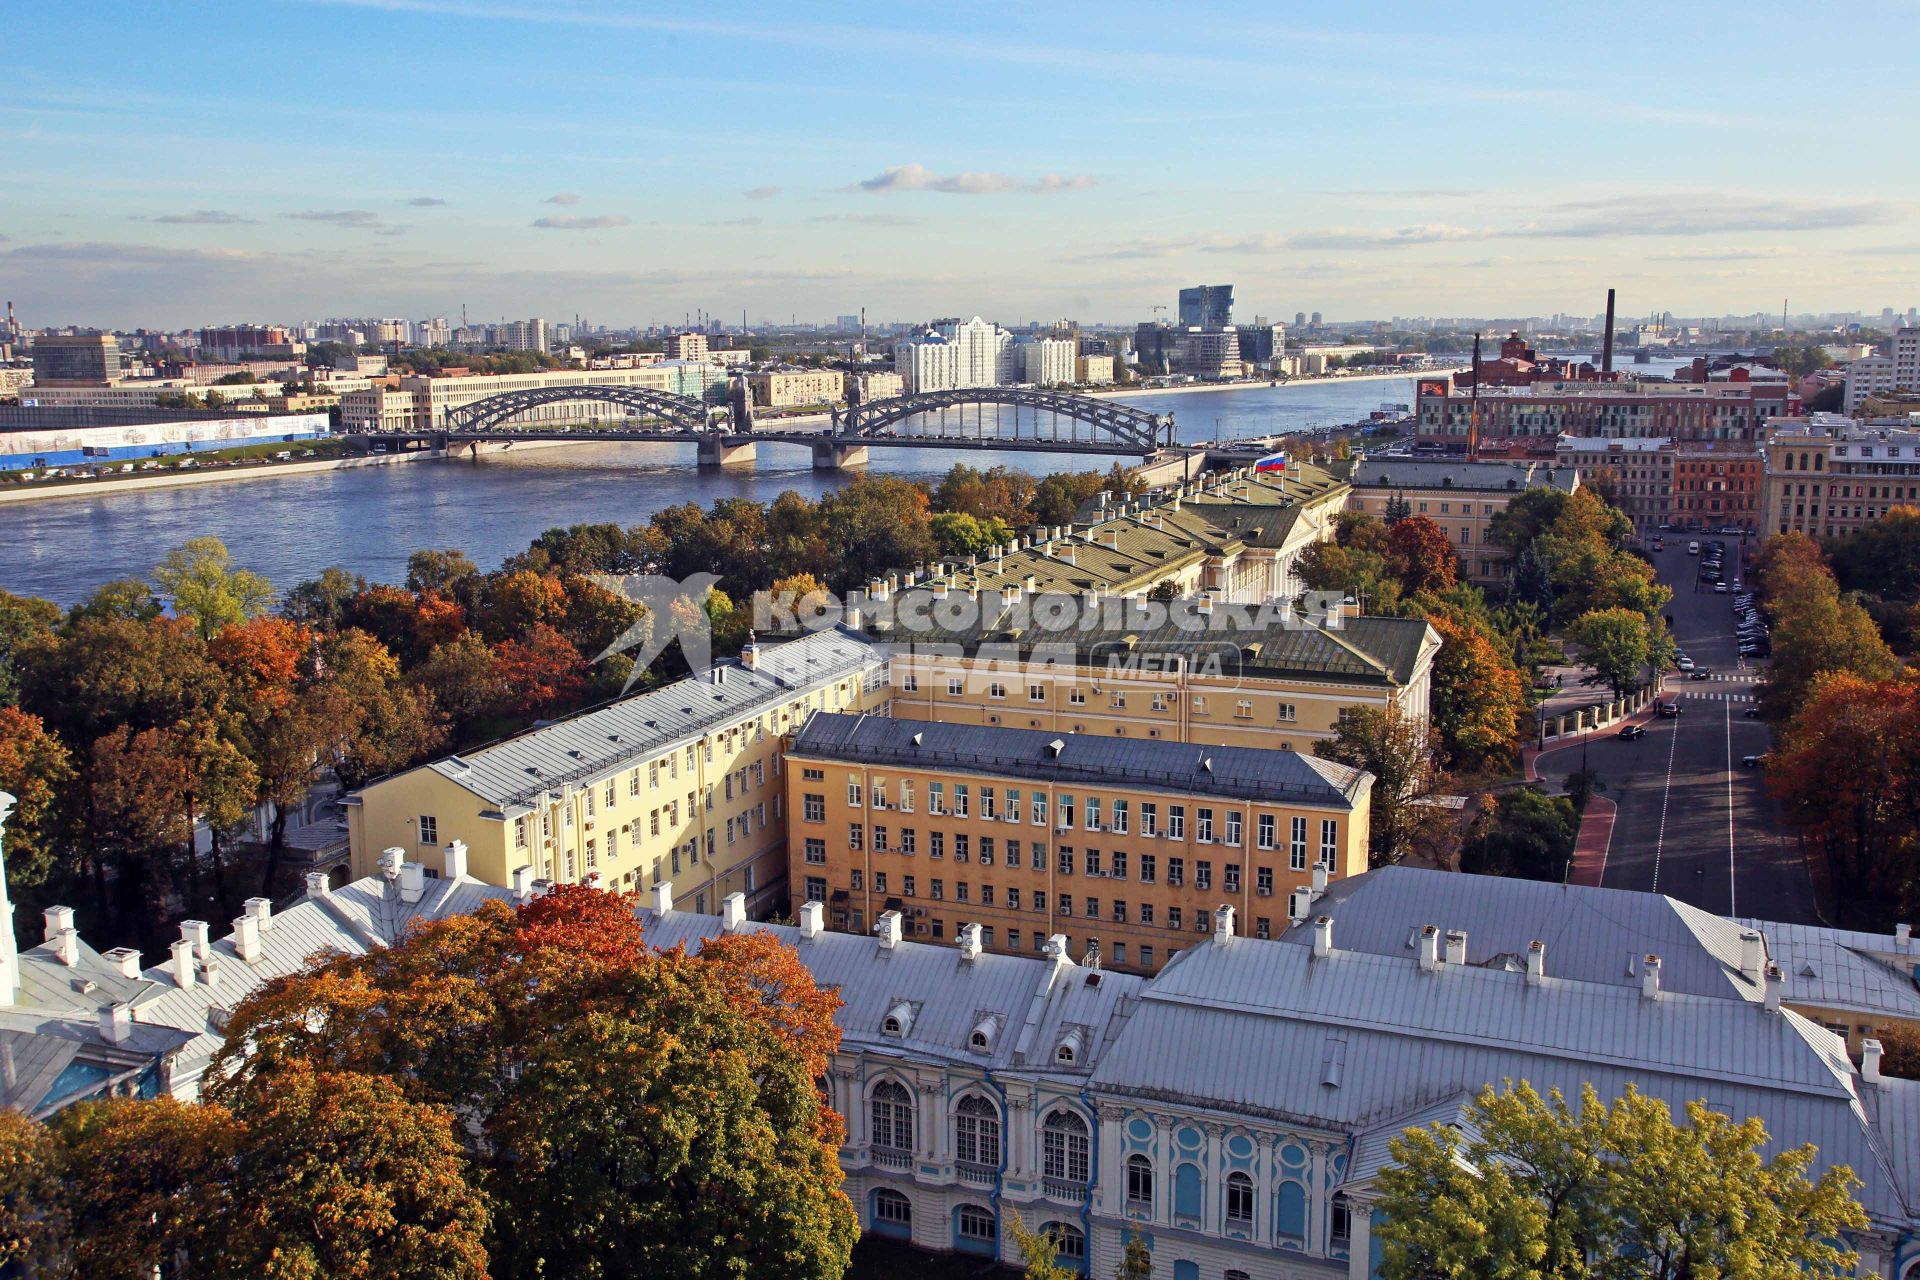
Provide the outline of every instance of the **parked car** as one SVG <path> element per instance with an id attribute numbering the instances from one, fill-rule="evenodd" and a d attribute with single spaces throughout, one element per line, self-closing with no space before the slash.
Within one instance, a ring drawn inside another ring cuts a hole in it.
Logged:
<path id="1" fill-rule="evenodd" d="M 1687 672 L 1694 670 L 1695 664 L 1692 659 L 1684 655 L 1681 655 L 1677 658 L 1676 665 L 1680 671 Z"/>
<path id="2" fill-rule="evenodd" d="M 1628 740 L 1634 740 L 1644 737 L 1646 732 L 1645 728 L 1639 725 L 1630 724 L 1619 730 L 1617 737 Z"/>
<path id="3" fill-rule="evenodd" d="M 1730 588 L 1723 582 L 1717 582 L 1714 586 L 1715 593 L 1720 594 L 1726 594 Z"/>
<path id="4" fill-rule="evenodd" d="M 1749 706 L 1743 710 L 1743 718 L 1756 719 L 1760 718 L 1761 712 L 1757 706 Z"/>
<path id="5" fill-rule="evenodd" d="M 1658 704 L 1658 715 L 1663 718 L 1677 718 L 1681 712 L 1680 704 L 1670 701 Z"/>
<path id="6" fill-rule="evenodd" d="M 1709 668 L 1696 666 L 1689 672 L 1689 679 L 1696 681 L 1705 681 L 1711 679 L 1712 673 Z"/>
<path id="7" fill-rule="evenodd" d="M 1760 754 L 1748 755 L 1742 757 L 1742 766 L 1748 768 L 1764 768 L 1769 762 L 1769 752 Z"/>

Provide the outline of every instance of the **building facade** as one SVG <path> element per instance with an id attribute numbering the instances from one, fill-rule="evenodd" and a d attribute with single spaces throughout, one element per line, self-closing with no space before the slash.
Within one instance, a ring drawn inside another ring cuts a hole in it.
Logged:
<path id="1" fill-rule="evenodd" d="M 756 406 L 776 408 L 839 404 L 844 400 L 847 375 L 838 370 L 811 370 L 793 369 L 749 373 L 747 377 Z"/>
<path id="2" fill-rule="evenodd" d="M 1178 315 L 1180 325 L 1210 328 L 1224 328 L 1232 324 L 1233 285 L 1210 285 L 1181 288 L 1178 297 Z"/>
<path id="3" fill-rule="evenodd" d="M 1454 544 L 1464 577 L 1480 585 L 1503 582 L 1510 570 L 1508 552 L 1492 536 L 1493 520 L 1515 496 L 1530 489 L 1549 487 L 1571 492 L 1583 483 L 1582 468 L 1569 461 L 1480 461 L 1395 457 L 1361 457 L 1347 464 L 1331 463 L 1328 469 L 1347 476 L 1351 487 L 1348 508 L 1385 520 L 1394 506 L 1404 501 L 1407 513 L 1426 516 L 1440 526 Z"/>
<path id="4" fill-rule="evenodd" d="M 31 350 L 35 386 L 89 386 L 106 384 L 120 378 L 122 370 L 118 339 L 110 334 L 90 335 L 42 335 L 35 339 Z"/>
<path id="5" fill-rule="evenodd" d="M 1017 343 L 1014 349 L 1018 359 L 1020 381 L 1037 386 L 1055 386 L 1075 382 L 1075 341 L 1065 338 L 1035 338 Z"/>
<path id="6" fill-rule="evenodd" d="M 1424 444 L 1454 452 L 1466 451 L 1476 429 L 1480 452 L 1551 455 L 1559 437 L 1741 441 L 1751 443 L 1771 421 L 1798 413 L 1798 395 L 1787 383 L 1719 382 L 1696 384 L 1633 382 L 1562 382 L 1482 388 L 1476 398 L 1470 390 L 1451 389 L 1447 379 L 1420 379 L 1416 388 L 1417 439 Z"/>
<path id="7" fill-rule="evenodd" d="M 899 912 L 908 936 L 938 941 L 958 931 L 960 918 L 979 925 L 985 950 L 1037 954 L 1056 936 L 1100 964 L 1148 973 L 1214 929 L 1213 910 L 1222 901 L 1238 907 L 1242 930 L 1261 938 L 1285 927 L 1287 896 L 1322 868 L 1320 880 L 1366 870 L 1370 774 L 1289 751 L 1215 746 L 1203 752 L 1175 741 L 1127 741 L 1027 730 L 818 713 L 810 717 L 787 750 L 787 799 L 796 851 L 790 870 L 793 900 L 825 902 L 830 928 L 862 934 L 887 911 Z"/>
<path id="8" fill-rule="evenodd" d="M 1759 528 L 1766 534 L 1800 531 L 1819 537 L 1841 536 L 1885 515 L 1893 506 L 1920 503 L 1920 427 L 1903 424 L 1859 423 L 1840 415 L 1814 414 L 1810 419 L 1781 425 L 1769 432 L 1762 446 L 1764 461 Z"/>
<path id="9" fill-rule="evenodd" d="M 787 833 L 780 742 L 814 711 L 884 712 L 887 702 L 885 660 L 865 639 L 833 629 L 778 645 L 750 646 L 739 660 L 716 664 L 709 672 L 371 783 L 345 800 L 354 878 L 372 874 L 385 850 L 397 847 L 413 858 L 458 839 L 469 851 L 470 874 L 484 883 L 509 887 L 522 869 L 534 879 L 581 884 L 597 876 L 606 887 L 635 891 L 663 882 L 677 882 L 692 902 L 714 906 L 729 892 L 744 892 L 757 915 L 771 911 L 785 898 Z"/>
<path id="10" fill-rule="evenodd" d="M 1673 491 L 1669 522 L 1679 529 L 1741 528 L 1759 530 L 1764 463 L 1758 444 L 1730 441 L 1695 441 L 1676 444 L 1673 462 Z"/>

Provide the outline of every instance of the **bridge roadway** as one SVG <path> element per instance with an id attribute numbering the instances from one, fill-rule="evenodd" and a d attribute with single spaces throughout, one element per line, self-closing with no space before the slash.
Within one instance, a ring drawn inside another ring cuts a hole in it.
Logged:
<path id="1" fill-rule="evenodd" d="M 836 469 L 866 465 L 870 447 L 1089 454 L 1148 458 L 1162 451 L 1114 438 L 1107 439 L 877 433 L 857 435 L 835 434 L 829 426 L 813 430 L 688 432 L 617 428 L 501 428 L 463 431 L 385 432 L 357 437 L 370 452 L 393 452 L 422 447 L 451 453 L 465 447 L 477 452 L 479 445 L 542 441 L 696 444 L 700 466 L 736 465 L 752 462 L 759 444 L 777 444 L 810 448 L 815 469 Z"/>

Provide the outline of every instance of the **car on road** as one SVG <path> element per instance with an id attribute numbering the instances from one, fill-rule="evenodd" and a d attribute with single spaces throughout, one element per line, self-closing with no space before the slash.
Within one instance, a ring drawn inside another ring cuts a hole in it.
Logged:
<path id="1" fill-rule="evenodd" d="M 1658 552 L 1664 550 L 1664 538 L 1656 537 L 1651 540 L 1651 550 Z"/>
<path id="2" fill-rule="evenodd" d="M 1631 724 L 1622 728 L 1618 733 L 1618 737 L 1628 740 L 1634 740 L 1644 737 L 1646 733 L 1645 727 Z"/>
<path id="3" fill-rule="evenodd" d="M 1696 681 L 1704 681 L 1709 680 L 1713 675 L 1709 668 L 1696 666 L 1689 673 L 1689 679 Z"/>
<path id="4" fill-rule="evenodd" d="M 1688 555 L 1696 555 L 1700 554 L 1701 547 L 1699 541 L 1690 541 L 1687 548 Z"/>
<path id="5" fill-rule="evenodd" d="M 1720 594 L 1726 594 L 1730 588 L 1723 582 L 1717 582 L 1714 586 L 1715 593 Z"/>
<path id="6" fill-rule="evenodd" d="M 1760 708 L 1756 706 L 1749 706 L 1742 711 L 1743 718 L 1756 719 L 1760 718 L 1761 714 Z"/>
<path id="7" fill-rule="evenodd" d="M 1765 768 L 1769 762 L 1769 752 L 1760 754 L 1748 755 L 1742 757 L 1742 766 L 1748 768 Z"/>
<path id="8" fill-rule="evenodd" d="M 1689 672 L 1693 670 L 1696 665 L 1692 659 L 1682 654 L 1676 659 L 1676 665 L 1679 670 L 1685 672 Z"/>
<path id="9" fill-rule="evenodd" d="M 1658 715 L 1663 718 L 1677 718 L 1681 712 L 1680 704 L 1670 701 L 1658 704 Z"/>

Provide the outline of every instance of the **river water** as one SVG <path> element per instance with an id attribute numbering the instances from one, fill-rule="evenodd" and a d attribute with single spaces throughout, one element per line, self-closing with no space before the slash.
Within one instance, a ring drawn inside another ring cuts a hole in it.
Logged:
<path id="1" fill-rule="evenodd" d="M 0 588 L 71 604 L 116 577 L 146 576 L 165 552 L 195 536 L 212 535 L 226 543 L 238 563 L 265 575 L 282 591 L 334 564 L 376 581 L 401 581 L 409 553 L 422 548 L 459 548 L 485 569 L 493 567 L 549 527 L 584 522 L 638 523 L 665 506 L 733 496 L 769 501 L 787 489 L 814 497 L 846 482 L 853 472 L 813 472 L 806 449 L 762 445 L 757 464 L 720 471 L 695 469 L 692 446 L 609 443 L 491 454 L 478 460 L 448 460 L 39 501 L 0 507 L 8 553 L 0 564 Z M 1180 438 L 1189 441 L 1303 430 L 1358 421 L 1383 403 L 1411 403 L 1413 378 L 1130 397 L 1122 402 L 1156 412 L 1174 412 Z M 1061 470 L 1106 469 L 1115 459 L 1105 456 L 875 448 L 870 473 L 937 479 L 957 461 L 984 468 L 999 462 L 1038 474 Z"/>

